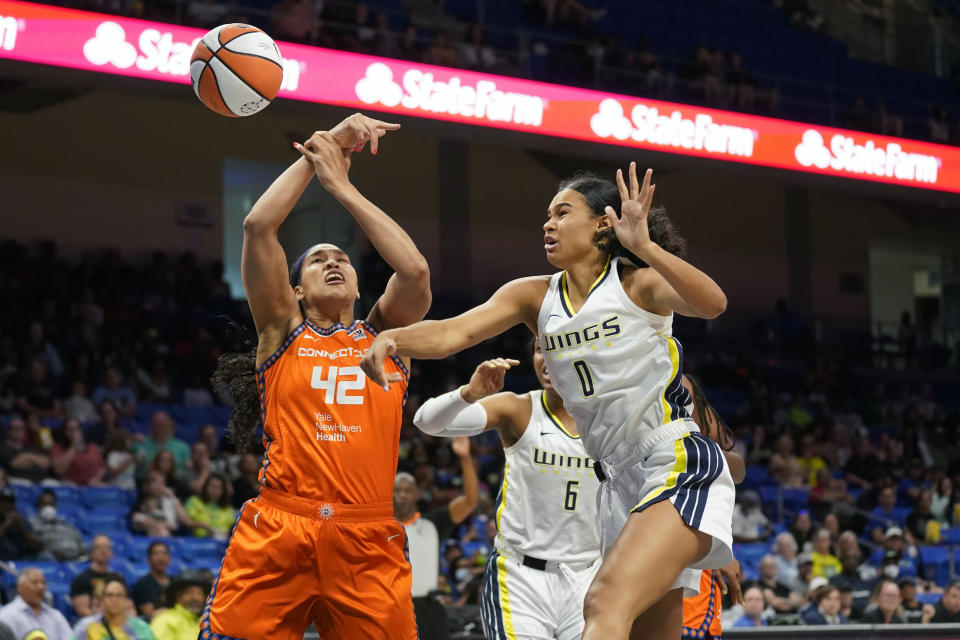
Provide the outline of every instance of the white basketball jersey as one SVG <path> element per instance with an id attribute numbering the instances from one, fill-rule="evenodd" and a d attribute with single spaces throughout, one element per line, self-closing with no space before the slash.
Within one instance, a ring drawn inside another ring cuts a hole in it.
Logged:
<path id="1" fill-rule="evenodd" d="M 564 400 L 564 405 L 575 421 L 587 452 L 595 459 L 602 459 L 623 442 L 641 440 L 659 426 L 690 415 L 692 409 L 690 395 L 681 384 L 683 348 L 672 335 L 672 316 L 663 316 L 641 309 L 628 296 L 621 285 L 619 260 L 613 259 L 593 284 L 581 309 L 574 314 L 569 299 L 565 272 L 554 274 L 540 310 L 538 321 L 540 344 L 552 384 Z"/>
<path id="2" fill-rule="evenodd" d="M 543 391 L 534 391 L 529 394 L 532 405 L 531 418 L 524 433 L 514 445 L 505 448 L 505 469 L 497 506 L 498 547 L 506 556 L 510 551 L 548 561 L 567 562 L 588 562 L 600 556 L 596 499 L 599 483 L 593 469 L 593 460 L 587 456 L 580 438 L 571 436 L 546 404 Z"/>

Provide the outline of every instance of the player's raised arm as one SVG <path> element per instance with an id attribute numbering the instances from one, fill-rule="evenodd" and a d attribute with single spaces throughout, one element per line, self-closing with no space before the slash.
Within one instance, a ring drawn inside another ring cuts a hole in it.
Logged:
<path id="1" fill-rule="evenodd" d="M 355 219 L 378 252 L 394 271 L 383 294 L 369 314 L 368 321 L 378 330 L 407 325 L 422 319 L 431 304 L 430 273 L 426 260 L 403 228 L 364 196 L 350 183 L 347 171 L 349 167 L 349 152 L 340 157 L 338 145 L 331 135 L 319 133 L 298 149 L 311 161 L 322 184 Z"/>
<path id="2" fill-rule="evenodd" d="M 496 291 L 491 298 L 484 303 L 456 317 L 438 321 L 434 320 L 422 321 L 406 327 L 389 330 L 379 334 L 361 363 L 362 368 L 368 377 L 376 383 L 385 386 L 390 382 L 383 368 L 384 359 L 393 355 L 412 358 L 431 359 L 444 358 L 501 333 L 522 322 L 533 332 L 537 333 L 537 314 L 549 282 L 549 276 L 534 276 L 511 281 Z"/>
<path id="3" fill-rule="evenodd" d="M 277 236 L 278 229 L 287 217 L 314 175 L 314 168 L 306 158 L 300 158 L 278 177 L 256 202 L 243 222 L 244 236 L 241 265 L 242 280 L 257 330 L 262 337 L 266 333 L 285 334 L 299 317 L 299 309 L 288 279 L 286 258 Z M 337 125 L 327 135 L 339 148 L 358 149 L 369 141 L 375 151 L 380 136 L 400 126 L 375 120 L 355 113 Z M 269 350 L 272 339 L 260 340 Z"/>
<path id="4" fill-rule="evenodd" d="M 502 392 L 506 372 L 520 361 L 512 359 L 497 358 L 483 362 L 477 367 L 468 384 L 442 395 L 430 399 L 420 406 L 414 418 L 414 424 L 423 432 L 436 437 L 472 436 L 493 429 L 498 430 L 507 447 L 516 442 L 530 418 L 531 406 L 528 398 L 508 392 Z"/>
<path id="5" fill-rule="evenodd" d="M 660 277 L 653 285 L 643 292 L 631 292 L 649 303 L 655 311 L 668 313 L 674 311 L 689 316 L 711 319 L 725 312 L 727 301 L 724 291 L 709 276 L 681 258 L 667 251 L 651 239 L 648 224 L 648 216 L 655 188 L 651 183 L 652 170 L 647 169 L 642 186 L 637 182 L 636 163 L 631 163 L 629 170 L 629 188 L 625 182 L 622 171 L 618 170 L 616 178 L 622 201 L 620 216 L 610 207 L 606 208 L 607 218 L 622 246 L 649 265 Z"/>

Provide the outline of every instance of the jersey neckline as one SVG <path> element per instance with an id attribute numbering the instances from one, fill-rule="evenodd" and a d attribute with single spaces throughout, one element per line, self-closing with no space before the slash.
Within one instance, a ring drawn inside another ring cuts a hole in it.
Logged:
<path id="1" fill-rule="evenodd" d="M 573 312 L 573 306 L 569 298 L 567 279 L 567 271 L 563 270 L 558 286 L 560 295 L 561 305 L 569 318 L 573 318 L 579 311 Z M 608 255 L 603 269 L 588 291 L 580 310 L 585 306 L 590 296 L 602 283 L 611 271 L 611 257 Z"/>

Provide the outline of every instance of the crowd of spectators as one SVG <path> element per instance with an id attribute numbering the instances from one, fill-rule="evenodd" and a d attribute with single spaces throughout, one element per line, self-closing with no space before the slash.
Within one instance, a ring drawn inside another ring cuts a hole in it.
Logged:
<path id="1" fill-rule="evenodd" d="M 173 258 L 159 252 L 140 263 L 108 250 L 66 261 L 51 242 L 32 248 L 0 241 L 0 467 L 0 562 L 79 563 L 63 612 L 89 626 L 96 616 L 117 616 L 108 600 L 125 592 L 146 621 L 164 612 L 172 626 L 189 621 L 199 583 L 213 576 L 187 577 L 191 590 L 167 573 L 171 563 L 184 566 L 166 544 L 151 545 L 139 561 L 141 573 L 112 583 L 114 537 L 78 527 L 77 507 L 57 500 L 62 487 L 108 487 L 137 493 L 126 516 L 124 536 L 227 538 L 240 504 L 256 495 L 263 450 L 235 451 L 224 432 L 224 420 L 190 426 L 176 419 L 178 407 L 191 410 L 221 405 L 221 395 L 206 382 L 220 353 L 251 348 L 240 324 L 250 323 L 244 301 L 231 300 L 218 263 L 202 264 L 189 253 Z M 924 378 L 823 357 L 803 338 L 802 321 L 781 308 L 767 323 L 767 343 L 750 352 L 716 352 L 710 342 L 690 336 L 687 364 L 700 378 L 736 434 L 736 446 L 750 466 L 735 512 L 734 533 L 750 583 L 744 610 L 729 609 L 730 624 L 866 621 L 900 615 L 914 621 L 958 619 L 960 590 L 923 555 L 960 521 L 960 450 L 956 386 L 947 376 Z M 417 511 L 434 512 L 462 494 L 462 455 L 414 428 L 410 421 L 420 402 L 465 380 L 475 363 L 486 356 L 525 353 L 528 337 L 521 330 L 484 346 L 482 352 L 442 362 L 415 362 L 397 466 L 417 483 Z M 477 508 L 459 526 L 445 527 L 434 599 L 444 604 L 477 604 L 482 570 L 495 539 L 494 501 L 502 470 L 502 451 L 496 434 L 474 438 L 469 451 L 478 475 Z M 20 575 L 15 606 L 45 616 L 32 594 L 44 573 Z M 356 261 L 365 291 L 379 291 L 387 274 L 375 256 Z M 521 368 L 508 381 L 517 391 L 534 387 L 536 378 Z M 433 314 L 459 309 L 469 302 L 438 297 Z M 38 486 L 35 502 L 18 501 L 16 489 Z"/>
<path id="2" fill-rule="evenodd" d="M 523 0 L 518 16 L 523 22 L 512 28 L 496 24 L 495 45 L 491 45 L 487 25 L 475 21 L 476 7 L 461 12 L 457 2 L 408 2 L 403 5 L 323 0 L 169 0 L 145 3 L 140 0 L 60 0 L 57 4 L 183 23 L 205 28 L 232 21 L 250 22 L 267 28 L 278 39 L 389 57 L 577 85 L 767 115 L 782 115 L 891 136 L 921 136 L 941 144 L 960 144 L 960 113 L 953 113 L 943 100 L 931 97 L 925 123 L 914 108 L 909 115 L 916 124 L 905 131 L 903 114 L 896 113 L 881 96 L 850 95 L 857 90 L 842 82 L 832 87 L 796 81 L 787 67 L 780 73 L 757 73 L 734 47 L 693 46 L 688 56 L 651 50 L 643 33 L 626 43 L 602 19 L 608 16 L 608 9 L 571 0 Z M 784 0 L 772 3 L 781 7 L 792 30 L 822 32 L 825 19 L 804 0 Z M 859 0 L 863 16 L 876 14 L 874 3 Z M 960 79 L 960 61 L 951 74 Z M 145 371 L 145 375 L 164 376 L 162 371 Z M 787 106 L 781 92 L 789 87 Z"/>

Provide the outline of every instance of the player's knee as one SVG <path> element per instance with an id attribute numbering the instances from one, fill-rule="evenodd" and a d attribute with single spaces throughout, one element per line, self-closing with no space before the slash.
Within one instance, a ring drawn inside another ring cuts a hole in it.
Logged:
<path id="1" fill-rule="evenodd" d="M 584 599 L 584 616 L 586 620 L 595 619 L 601 617 L 613 607 L 614 603 L 614 599 L 610 593 L 607 582 L 598 577 L 590 587 L 587 592 Z"/>

